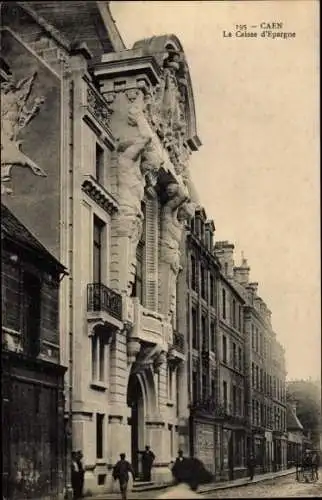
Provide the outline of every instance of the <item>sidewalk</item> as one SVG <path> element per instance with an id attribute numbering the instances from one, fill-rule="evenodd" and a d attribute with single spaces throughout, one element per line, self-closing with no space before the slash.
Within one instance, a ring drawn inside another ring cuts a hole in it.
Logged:
<path id="1" fill-rule="evenodd" d="M 202 486 L 197 491 L 202 494 L 210 493 L 213 491 L 244 486 L 251 484 L 253 484 L 296 473 L 296 468 L 293 468 L 285 470 L 256 475 L 251 482 L 247 477 L 230 481 L 218 482 Z M 155 485 L 154 487 L 150 487 L 147 491 L 133 491 L 128 492 L 128 500 L 143 499 L 143 498 L 150 499 L 155 498 L 161 490 L 165 492 L 168 488 L 163 485 Z M 104 495 L 99 495 L 85 498 L 84 500 L 120 500 L 120 493 L 107 493 Z"/>
<path id="2" fill-rule="evenodd" d="M 198 492 L 203 493 L 207 493 L 218 490 L 231 488 L 245 486 L 251 484 L 256 484 L 256 483 L 272 479 L 283 476 L 294 474 L 296 473 L 296 468 L 291 468 L 285 470 L 260 474 L 254 476 L 253 480 L 251 480 L 247 477 L 236 479 L 236 480 L 214 483 L 202 486 L 198 490 Z"/>

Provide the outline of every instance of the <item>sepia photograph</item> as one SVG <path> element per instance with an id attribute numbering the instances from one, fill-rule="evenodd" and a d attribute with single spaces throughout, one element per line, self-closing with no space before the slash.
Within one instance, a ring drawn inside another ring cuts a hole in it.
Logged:
<path id="1" fill-rule="evenodd" d="M 265 498 L 303 497 L 322 498 L 321 321 L 320 168 L 320 4 L 318 0 L 142 0 L 86 1 L 63 0 L 59 1 L 1 1 L 0 31 L 1 131 L 1 261 L 2 341 L 1 346 L 2 500 L 97 500 Z"/>

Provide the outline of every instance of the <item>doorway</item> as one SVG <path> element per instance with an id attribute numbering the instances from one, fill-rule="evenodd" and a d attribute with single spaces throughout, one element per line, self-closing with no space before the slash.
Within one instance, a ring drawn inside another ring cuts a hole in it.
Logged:
<path id="1" fill-rule="evenodd" d="M 144 398 L 141 384 L 137 375 L 135 374 L 131 374 L 129 379 L 127 395 L 127 404 L 131 409 L 131 416 L 130 420 L 131 430 L 131 459 L 133 468 L 135 473 L 135 479 L 140 478 L 141 468 L 141 459 L 140 461 L 141 453 L 144 448 L 144 427 L 145 423 L 144 406 Z"/>

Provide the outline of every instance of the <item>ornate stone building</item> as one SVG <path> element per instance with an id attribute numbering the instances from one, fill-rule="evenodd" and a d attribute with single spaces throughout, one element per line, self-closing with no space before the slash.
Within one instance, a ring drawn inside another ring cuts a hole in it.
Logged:
<path id="1" fill-rule="evenodd" d="M 2 2 L 2 56 L 11 76 L 9 84 L 2 88 L 4 147 L 1 157 L 1 179 L 6 204 L 44 243 L 68 270 L 69 276 L 62 284 L 60 293 L 62 362 L 68 369 L 65 381 L 66 419 L 72 432 L 72 447 L 83 451 L 86 466 L 85 492 L 103 492 L 112 488 L 111 468 L 122 450 L 131 459 L 138 475 L 140 471 L 140 451 L 148 443 L 157 454 L 151 477 L 160 482 L 170 477 L 168 466 L 186 417 L 186 397 L 183 391 L 176 391 L 186 375 L 181 368 L 184 355 L 175 348 L 173 329 L 176 312 L 176 280 L 180 267 L 180 243 L 184 225 L 195 209 L 188 164 L 190 155 L 201 145 L 197 135 L 193 95 L 187 62 L 180 41 L 172 34 L 136 42 L 131 50 L 126 48 L 114 24 L 107 2 Z"/>

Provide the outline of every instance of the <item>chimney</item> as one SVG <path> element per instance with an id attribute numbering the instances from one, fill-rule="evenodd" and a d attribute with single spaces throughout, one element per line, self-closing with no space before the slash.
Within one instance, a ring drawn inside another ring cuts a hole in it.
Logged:
<path id="1" fill-rule="evenodd" d="M 223 274 L 228 278 L 233 278 L 234 260 L 233 261 L 234 249 L 234 245 L 227 240 L 225 241 L 217 241 L 215 244 L 214 252 L 219 261 L 221 265 L 223 270 Z"/>
<path id="2" fill-rule="evenodd" d="M 248 284 L 249 280 L 250 267 L 248 266 L 247 259 L 244 258 L 244 255 L 242 251 L 241 265 L 237 267 L 234 267 L 234 277 L 236 281 L 240 284 L 245 286 Z"/>

